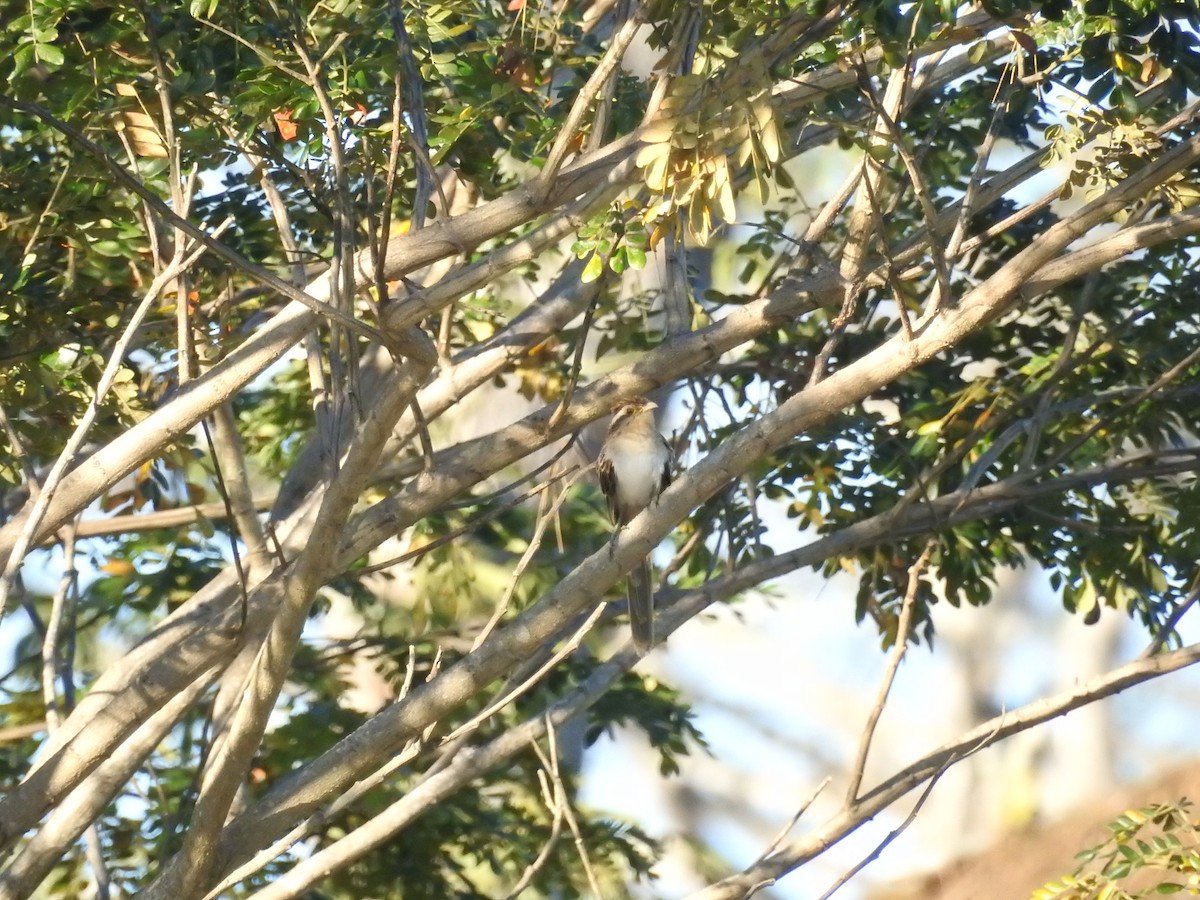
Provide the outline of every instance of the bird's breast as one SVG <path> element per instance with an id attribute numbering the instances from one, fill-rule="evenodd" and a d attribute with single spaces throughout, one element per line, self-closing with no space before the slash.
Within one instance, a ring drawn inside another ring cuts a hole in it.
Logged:
<path id="1" fill-rule="evenodd" d="M 635 513 L 650 503 L 657 495 L 661 485 L 664 462 L 657 454 L 647 453 L 643 442 L 638 442 L 637 448 L 626 445 L 620 441 L 613 441 L 607 451 L 613 466 L 618 507 L 631 513 Z"/>

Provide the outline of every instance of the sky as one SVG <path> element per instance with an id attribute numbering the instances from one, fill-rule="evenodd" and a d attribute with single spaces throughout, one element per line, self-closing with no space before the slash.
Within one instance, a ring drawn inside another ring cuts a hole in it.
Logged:
<path id="1" fill-rule="evenodd" d="M 776 582 L 773 598 L 752 597 L 689 622 L 641 665 L 683 691 L 713 754 L 693 753 L 676 783 L 659 778 L 653 752 L 641 736 L 628 730 L 601 742 L 586 756 L 580 798 L 584 806 L 635 822 L 676 848 L 642 896 L 679 898 L 704 885 L 676 837 L 693 827 L 736 869 L 753 862 L 828 774 L 834 778 L 791 834 L 799 835 L 832 814 L 845 789 L 845 776 L 887 663 L 871 624 L 854 624 L 853 579 L 843 575 L 828 582 L 809 570 Z M 1081 710 L 987 751 L 945 775 L 915 821 L 876 861 L 835 895 L 842 900 L 860 900 L 868 887 L 936 868 L 1043 813 L 1053 818 L 1112 789 L 1113 781 L 1095 774 L 1088 757 L 1122 781 L 1145 779 L 1162 767 L 1196 755 L 1200 742 L 1193 726 L 1200 704 L 1200 671 L 1183 671 L 1116 696 L 1097 714 Z M 873 744 L 866 780 L 867 786 L 962 732 L 973 722 L 963 681 L 963 653 L 992 671 L 984 690 L 1009 710 L 1087 677 L 1099 658 L 1115 663 L 1135 657 L 1147 640 L 1141 628 L 1110 609 L 1102 627 L 1091 627 L 1062 610 L 1041 572 L 1013 572 L 990 607 L 956 609 L 942 602 L 933 611 L 939 634 L 932 649 L 912 646 L 902 664 Z M 769 897 L 814 900 L 874 850 L 910 809 L 907 800 L 780 883 Z M 1111 761 L 1097 751 L 1097 733 L 1116 739 Z M 1184 621 L 1184 637 L 1200 640 L 1198 624 Z M 1062 873 L 1072 872 L 1075 862 L 1067 858 Z"/>

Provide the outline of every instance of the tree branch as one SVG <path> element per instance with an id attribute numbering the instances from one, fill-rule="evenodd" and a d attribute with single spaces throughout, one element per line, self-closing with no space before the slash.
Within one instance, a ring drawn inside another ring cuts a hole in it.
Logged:
<path id="1" fill-rule="evenodd" d="M 688 900 L 740 900 L 750 886 L 774 881 L 828 849 L 907 794 L 979 749 L 983 749 L 1011 736 L 1142 683 L 1200 662 L 1200 643 L 1179 650 L 1149 658 L 1138 659 L 1068 690 L 1034 702 L 986 721 L 899 771 L 863 796 L 857 804 L 847 806 L 812 833 L 789 843 L 767 858 L 744 871 L 690 895 Z"/>

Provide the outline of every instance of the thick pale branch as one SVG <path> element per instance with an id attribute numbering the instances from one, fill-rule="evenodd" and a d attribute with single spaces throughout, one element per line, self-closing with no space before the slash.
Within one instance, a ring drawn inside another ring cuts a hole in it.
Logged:
<path id="1" fill-rule="evenodd" d="M 247 561 L 251 569 L 265 570 L 269 566 L 270 556 L 263 527 L 258 515 L 258 507 L 251 488 L 242 439 L 237 429 L 232 405 L 226 402 L 214 410 L 212 420 L 212 438 L 215 455 L 213 462 L 226 498 L 229 514 L 247 548 Z M 236 546 L 232 550 L 238 552 Z"/>
<path id="2" fill-rule="evenodd" d="M 1124 228 L 1115 234 L 1101 238 L 1088 246 L 1068 253 L 1047 265 L 1022 288 L 1022 294 L 1031 298 L 1088 273 L 1098 271 L 1104 266 L 1142 250 L 1200 232 L 1200 209 L 1194 207 L 1182 212 L 1143 224 Z"/>
<path id="3" fill-rule="evenodd" d="M 40 756 L 34 772 L 53 762 L 54 774 L 46 770 L 12 792 L 25 798 L 0 798 L 0 823 L 12 822 L 11 833 L 0 824 L 0 845 L 36 822 L 47 804 L 90 770 L 135 725 L 211 665 L 229 660 L 239 651 L 243 634 L 259 634 L 272 616 L 279 596 L 277 579 L 252 588 L 245 623 L 235 573 L 227 569 L 171 615 L 122 659 L 121 664 L 106 671 Z M 562 290 L 518 316 L 503 333 L 462 353 L 454 365 L 418 395 L 423 408 L 440 412 L 475 387 L 487 381 L 517 355 L 565 326 L 580 310 L 586 299 Z M 66 745 L 77 739 L 76 746 L 65 752 Z M 381 385 L 388 374 L 381 373 Z"/>
<path id="4" fill-rule="evenodd" d="M 235 795 L 251 763 L 290 668 L 316 590 L 322 583 L 336 554 L 337 537 L 352 506 L 375 471 L 379 456 L 397 420 L 408 407 L 436 361 L 436 354 L 429 339 L 419 331 L 409 339 L 416 345 L 423 341 L 427 348 L 420 358 L 410 358 L 384 386 L 381 398 L 373 407 L 322 500 L 321 506 L 305 545 L 284 582 L 283 601 L 266 636 L 227 738 L 219 746 L 213 764 L 207 769 L 173 878 L 162 878 L 144 893 L 148 899 L 156 896 L 186 898 L 203 894 L 212 879 L 213 851 Z"/>
<path id="5" fill-rule="evenodd" d="M 925 324 L 911 342 L 895 339 L 817 386 L 791 399 L 780 411 L 800 404 L 811 419 L 800 417 L 788 427 L 807 428 L 854 399 L 864 397 L 901 372 L 942 351 L 983 322 L 1006 309 L 1018 289 L 1038 275 L 1040 268 L 1053 260 L 1073 240 L 1194 159 L 1198 150 L 1196 137 L 1163 154 L 1159 160 L 1059 224 L 964 299 L 959 308 Z M 438 472 L 425 474 L 399 495 L 366 513 L 342 560 L 357 557 L 396 530 L 400 522 L 410 522 L 488 474 L 554 437 L 540 433 L 537 417 L 504 430 L 487 440 L 447 451 Z M 766 326 L 772 309 L 787 306 L 776 300 L 742 308 L 712 329 L 684 339 L 651 354 L 604 384 L 563 422 L 564 432 L 598 415 L 605 402 L 620 393 L 632 393 L 667 382 L 679 372 L 691 370 L 705 358 L 714 359 L 724 348 L 709 343 L 716 334 L 740 324 L 744 329 L 738 341 L 749 339 Z M 38 804 L 19 817 L 20 821 L 39 814 Z M 75 777 L 67 768 L 64 784 Z M 15 800 L 20 790 L 5 800 Z M 205 629 L 206 639 L 214 633 Z"/>
<path id="6" fill-rule="evenodd" d="M 132 513 L 100 518 L 80 520 L 76 529 L 76 539 L 132 533 L 162 529 L 173 529 L 190 524 L 205 521 L 216 521 L 226 518 L 231 511 L 222 500 L 188 506 L 142 513 Z M 260 512 L 268 510 L 274 502 L 274 496 L 251 497 L 250 508 Z M 58 538 L 51 536 L 44 540 L 40 546 L 52 546 Z"/>
<path id="7" fill-rule="evenodd" d="M 243 625 L 235 571 L 225 570 L 191 600 L 185 614 L 169 619 L 170 625 L 155 635 L 157 640 L 134 647 L 111 677 L 93 687 L 50 740 L 25 779 L 0 799 L 0 851 L 7 849 L 111 754 L 142 722 L 213 667 L 223 667 L 239 648 Z M 278 579 L 269 579 L 256 589 L 260 601 L 249 608 L 246 630 L 253 633 L 269 618 L 277 601 Z M 195 634 L 199 648 L 171 640 L 184 634 Z M 144 678 L 150 659 L 155 663 L 153 683 Z"/>
<path id="8" fill-rule="evenodd" d="M 815 565 L 836 554 L 843 554 L 901 536 L 997 515 L 1042 496 L 1079 488 L 1171 475 L 1195 466 L 1194 454 L 1172 462 L 1158 463 L 1148 457 L 1143 465 L 1132 459 L 1034 485 L 1015 479 L 977 491 L 963 490 L 923 504 L 880 514 L 789 552 L 752 562 L 697 589 L 677 594 L 666 591 L 661 598 L 666 607 L 656 621 L 667 636 L 707 607 L 797 569 Z M 427 777 L 402 798 L 370 822 L 301 863 L 267 889 L 271 898 L 292 897 L 333 870 L 369 853 L 382 842 L 392 838 L 442 800 L 508 760 L 545 731 L 544 717 L 540 714 L 487 745 L 456 754 L 454 764 Z M 591 705 L 616 678 L 639 660 L 635 652 L 626 647 L 590 676 L 587 682 L 547 710 L 556 725 Z M 254 869 L 242 870 L 241 877 L 247 877 Z M 314 814 L 323 821 L 321 810 Z"/>
<path id="9" fill-rule="evenodd" d="M 1077 238 L 1173 172 L 1193 162 L 1200 153 L 1200 138 L 1191 138 L 1164 154 L 1157 162 L 1055 226 L 962 300 L 958 307 L 926 320 L 909 339 L 900 335 L 783 403 L 778 409 L 743 429 L 680 478 L 652 509 L 641 514 L 616 537 L 609 550 L 591 556 L 536 605 L 443 675 L 382 713 L 270 793 L 227 828 L 221 851 L 224 865 L 234 865 L 256 839 L 269 840 L 319 805 L 325 797 L 346 787 L 361 772 L 378 766 L 387 753 L 450 711 L 560 633 L 575 616 L 601 600 L 606 589 L 692 510 L 752 464 L 802 431 L 816 427 L 846 405 L 860 401 L 884 385 L 949 348 L 979 326 L 1007 310 L 1020 286 Z M 451 452 L 454 475 L 429 473 L 395 499 L 401 517 L 432 495 L 441 496 L 455 477 L 478 480 L 496 457 L 514 453 L 514 459 L 545 438 L 538 424 L 553 411 L 548 409 L 482 441 Z M 389 520 L 388 533 L 394 533 L 397 520 Z"/>
<path id="10" fill-rule="evenodd" d="M 64 798 L 19 853 L 0 873 L 0 900 L 16 900 L 32 895 L 63 855 L 103 811 L 141 765 L 145 757 L 157 747 L 179 718 L 201 695 L 216 677 L 215 669 L 178 694 L 139 726 L 119 750 L 101 764 L 86 781 Z"/>
<path id="11" fill-rule="evenodd" d="M 328 272 L 299 289 L 245 260 L 218 242 L 211 242 L 213 252 L 293 300 L 264 327 L 208 372 L 184 386 L 173 400 L 70 471 L 32 539 L 33 545 L 44 540 L 73 515 L 251 381 L 309 332 L 318 320 L 318 314 L 300 302 L 320 304 L 323 312 L 330 294 Z M 425 227 L 390 239 L 380 269 L 392 281 L 431 262 L 467 251 L 573 201 L 611 179 L 617 169 L 633 182 L 632 160 L 643 145 L 640 136 L 644 126 L 559 171 L 549 194 L 543 195 L 528 184 L 461 215 L 434 221 Z M 831 92 L 853 83 L 855 75 L 833 65 L 825 70 L 790 80 L 775 93 L 783 114 L 798 113 Z M 0 529 L 0 564 L 6 564 L 25 517 L 23 513 Z M 374 261 L 369 250 L 360 253 L 353 264 L 357 286 L 366 288 L 374 284 Z M 175 215 L 154 196 L 159 211 L 166 220 L 192 234 L 196 227 Z M 70 126 L 50 117 L 53 125 L 86 149 L 95 146 Z M 45 115 L 45 110 L 0 96 L 0 103 L 34 116 Z M 126 187 L 142 195 L 155 196 L 124 169 L 119 170 L 131 180 Z M 952 65 L 939 70 L 938 84 L 960 71 Z M 793 150 L 797 152 L 813 145 L 807 132 Z M 867 67 L 877 65 L 879 53 L 867 53 Z M 393 315 L 405 317 L 400 304 Z M 738 77 L 734 66 L 729 77 Z"/>
<path id="12" fill-rule="evenodd" d="M 831 847 L 913 790 L 972 753 L 1076 709 L 1099 701 L 1131 687 L 1200 662 L 1200 643 L 1172 652 L 1137 660 L 1079 685 L 1073 689 L 1032 703 L 985 722 L 897 773 L 863 796 L 859 803 L 848 806 L 813 832 L 789 843 L 747 870 L 690 895 L 688 900 L 732 900 L 746 896 L 747 891 L 757 885 L 770 884 Z"/>
<path id="13" fill-rule="evenodd" d="M 502 672 L 513 668 L 528 652 L 528 648 L 553 636 L 573 617 L 573 613 L 538 619 L 534 631 L 512 626 L 503 629 L 478 652 L 430 684 L 420 688 L 373 721 L 381 723 L 376 728 L 391 728 L 396 710 L 406 713 L 411 705 L 420 709 L 419 718 L 427 725 Z M 490 465 L 464 463 L 462 454 L 451 450 L 439 455 L 435 471 L 418 476 L 400 496 L 417 504 L 401 511 L 418 518 L 439 507 L 450 496 L 486 477 L 490 472 L 519 458 L 556 438 L 532 427 L 526 421 L 510 427 L 500 453 L 490 460 Z M 742 316 L 733 315 L 703 332 L 689 335 L 673 343 L 679 346 L 662 348 L 630 367 L 634 372 L 654 368 L 652 357 L 658 356 L 667 368 L 654 374 L 664 383 L 674 375 L 688 370 L 697 362 L 714 359 L 724 350 L 749 338 L 782 315 L 790 315 L 805 306 L 806 298 L 799 296 L 787 300 L 763 301 L 738 311 Z M 600 552 L 604 560 L 599 569 L 606 573 L 607 582 L 592 579 L 586 574 L 580 576 L 586 586 L 586 593 L 579 593 L 570 606 L 576 612 L 601 597 L 606 586 L 615 581 L 634 558 Z M 615 392 L 611 378 L 589 389 L 589 401 L 573 407 L 564 419 L 563 435 L 603 413 Z M 281 819 L 268 812 L 271 821 L 287 822 L 278 833 L 255 830 L 266 842 L 304 816 L 319 803 L 323 794 L 319 785 L 313 793 L 279 789 L 289 812 Z M 220 854 L 223 867 L 230 859 L 229 853 L 254 852 L 244 834 L 222 843 Z M 338 748 L 348 750 L 351 760 L 359 752 L 353 747 L 383 748 L 382 742 L 367 735 L 341 743 Z M 376 757 L 364 754 L 358 762 L 350 762 L 354 773 L 373 766 Z M 463 446 L 477 450 L 501 439 L 495 435 Z M 514 633 L 523 635 L 519 651 L 506 649 Z M 394 525 L 372 532 L 380 540 L 396 531 Z M 337 569 L 357 557 L 344 549 Z M 534 421 L 551 416 L 556 407 L 548 407 L 534 416 Z M 472 673 L 474 659 L 484 657 L 477 675 Z M 435 700 L 429 702 L 428 693 L 436 686 Z M 626 376 L 626 391 L 635 390 Z M 448 681 L 446 674 L 459 673 Z M 545 611 L 546 600 L 537 608 Z M 175 878 L 172 868 L 166 877 Z M 235 825 L 225 831 L 232 835 Z M 832 403 L 829 413 L 838 407 Z M 500 650 L 493 646 L 499 640 Z"/>

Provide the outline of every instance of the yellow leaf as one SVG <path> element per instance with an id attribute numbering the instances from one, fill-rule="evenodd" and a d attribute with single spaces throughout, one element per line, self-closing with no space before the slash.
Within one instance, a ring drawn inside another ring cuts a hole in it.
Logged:
<path id="1" fill-rule="evenodd" d="M 692 198 L 689 209 L 688 227 L 699 244 L 707 244 L 712 232 L 711 211 L 702 194 L 698 193 Z"/>
<path id="2" fill-rule="evenodd" d="M 1124 53 L 1118 52 L 1113 54 L 1113 61 L 1116 68 L 1123 74 L 1130 77 L 1139 77 L 1142 70 L 1142 65 L 1130 56 Z"/>
<path id="3" fill-rule="evenodd" d="M 669 160 L 665 156 L 657 160 L 646 169 L 644 176 L 645 183 L 651 190 L 660 193 L 666 190 L 668 182 L 667 176 L 668 164 Z"/>
<path id="4" fill-rule="evenodd" d="M 581 275 L 580 279 L 584 284 L 593 282 L 599 278 L 603 270 L 603 259 L 597 254 L 593 254 L 586 265 Z"/>
<path id="5" fill-rule="evenodd" d="M 726 222 L 733 222 L 736 218 L 737 212 L 732 189 L 727 172 L 723 170 L 713 181 L 716 202 L 721 211 L 722 216 Z"/>
<path id="6" fill-rule="evenodd" d="M 134 153 L 139 156 L 165 158 L 168 154 L 166 146 L 158 131 L 156 123 L 150 116 L 138 111 L 127 110 L 120 113 L 115 124 L 116 130 L 125 132 Z"/>
<path id="7" fill-rule="evenodd" d="M 781 142 L 779 132 L 773 119 L 762 131 L 760 138 L 766 158 L 772 164 L 778 162 L 782 154 Z"/>
<path id="8" fill-rule="evenodd" d="M 467 319 L 462 323 L 476 341 L 481 341 L 486 340 L 492 337 L 496 332 L 496 327 L 494 322 L 477 319 Z"/>
<path id="9" fill-rule="evenodd" d="M 1082 588 L 1076 596 L 1075 601 L 1075 613 L 1081 615 L 1085 615 L 1090 612 L 1095 608 L 1098 599 L 1094 584 L 1091 578 L 1085 576 Z"/>
<path id="10" fill-rule="evenodd" d="M 763 130 L 772 125 L 774 120 L 774 111 L 767 95 L 763 94 L 753 102 L 752 109 L 756 124 L 759 130 Z"/>
<path id="11" fill-rule="evenodd" d="M 738 146 L 735 152 L 735 163 L 737 167 L 742 168 L 751 157 L 753 150 L 753 145 L 748 136 Z"/>
<path id="12" fill-rule="evenodd" d="M 645 168 L 644 179 L 646 184 L 653 192 L 664 192 L 668 184 L 668 175 L 671 158 L 670 154 L 671 149 L 669 144 L 656 144 L 645 147 L 637 156 L 637 166 Z"/>
<path id="13" fill-rule="evenodd" d="M 672 212 L 675 206 L 674 200 L 670 198 L 666 198 L 649 206 L 645 209 L 641 217 L 642 221 L 647 224 L 656 221 Z M 653 237 L 651 241 L 653 247 Z"/>
<path id="14" fill-rule="evenodd" d="M 638 153 L 635 160 L 635 164 L 639 167 L 646 167 L 663 158 L 669 158 L 671 151 L 670 145 L 665 143 L 653 143 L 643 147 Z"/>
<path id="15" fill-rule="evenodd" d="M 761 173 L 756 170 L 753 175 L 754 181 L 758 191 L 759 199 L 760 203 L 766 204 L 769 197 L 769 188 L 767 180 Z"/>
<path id="16" fill-rule="evenodd" d="M 645 142 L 653 144 L 658 143 L 670 142 L 675 134 L 678 122 L 672 118 L 660 118 L 651 123 L 643 130 L 641 137 Z"/>

